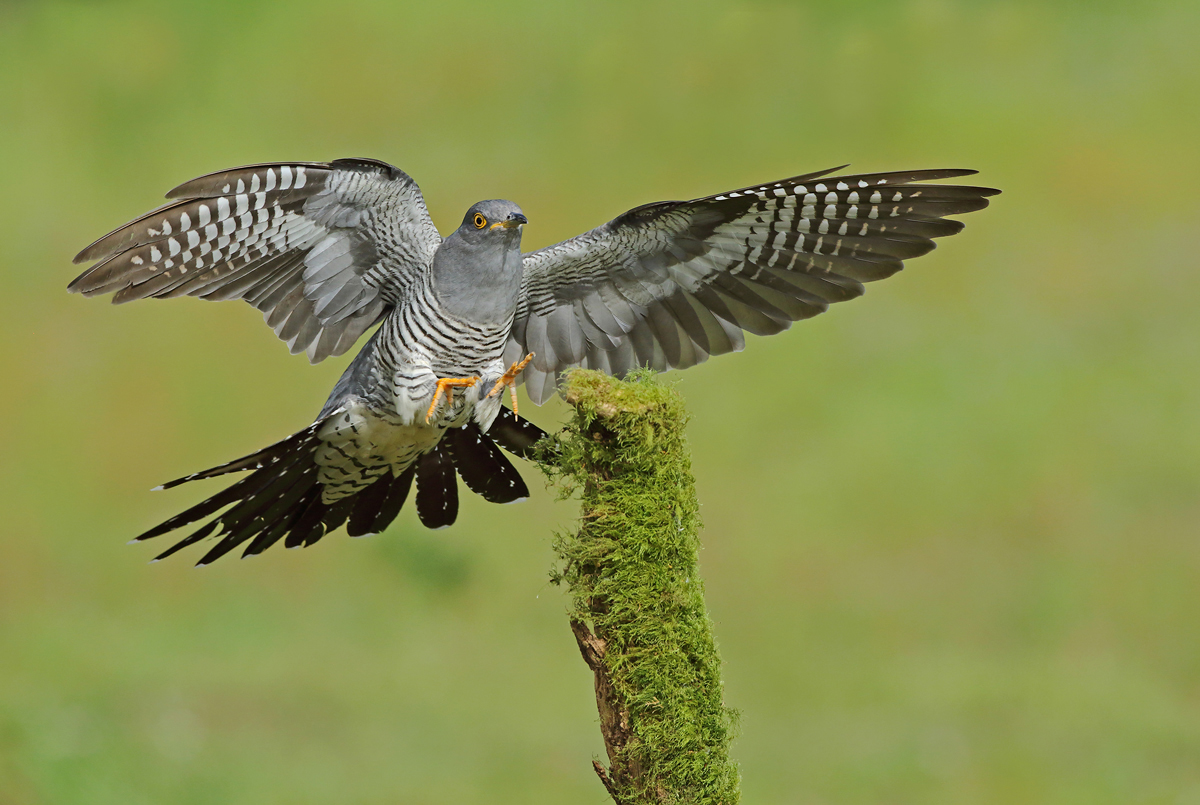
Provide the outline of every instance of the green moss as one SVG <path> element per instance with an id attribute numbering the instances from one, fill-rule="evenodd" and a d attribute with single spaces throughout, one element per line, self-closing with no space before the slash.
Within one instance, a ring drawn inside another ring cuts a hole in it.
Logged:
<path id="1" fill-rule="evenodd" d="M 564 395 L 576 410 L 572 422 L 543 455 L 542 465 L 565 497 L 579 494 L 582 520 L 578 532 L 558 535 L 554 545 L 560 559 L 552 580 L 570 586 L 572 622 L 588 624 L 602 650 L 597 672 L 602 726 L 609 752 L 608 786 L 618 802 L 737 803 L 739 772 L 727 754 L 736 715 L 723 704 L 719 660 L 697 570 L 699 515 L 684 432 L 687 417 L 681 396 L 644 371 L 621 381 L 598 372 L 575 370 L 568 375 Z M 602 691 L 601 674 L 612 684 Z"/>

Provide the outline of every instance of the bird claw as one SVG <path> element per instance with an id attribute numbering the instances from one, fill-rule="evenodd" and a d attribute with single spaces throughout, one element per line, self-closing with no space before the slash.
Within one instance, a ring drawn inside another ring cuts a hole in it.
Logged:
<path id="1" fill-rule="evenodd" d="M 516 378 L 530 362 L 534 358 L 534 353 L 529 353 L 524 359 L 513 363 L 510 367 L 493 386 L 487 395 L 488 398 L 501 394 L 504 388 L 509 388 L 513 413 L 515 417 L 518 413 L 516 386 Z"/>
<path id="2" fill-rule="evenodd" d="M 453 404 L 453 388 L 471 388 L 479 381 L 480 377 L 469 377 L 467 378 L 439 378 L 434 396 L 425 419 L 426 424 L 430 423 L 443 395 L 448 406 Z"/>

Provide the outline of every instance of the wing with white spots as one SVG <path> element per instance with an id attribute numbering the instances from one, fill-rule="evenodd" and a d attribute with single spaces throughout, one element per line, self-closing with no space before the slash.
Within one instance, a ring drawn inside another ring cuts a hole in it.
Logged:
<path id="1" fill-rule="evenodd" d="M 392 305 L 403 298 L 407 285 L 429 262 L 441 241 L 416 183 L 403 171 L 380 161 L 345 158 L 328 163 L 278 163 L 247 166 L 204 176 L 179 186 L 167 195 L 176 200 L 106 235 L 81 252 L 74 262 L 99 261 L 72 282 L 68 290 L 89 296 L 112 293 L 114 304 L 151 297 L 197 296 L 209 300 L 244 299 L 264 313 L 265 320 L 294 353 L 306 352 L 313 363 L 345 352 Z"/>
<path id="2" fill-rule="evenodd" d="M 536 356 L 521 376 L 534 402 L 542 403 L 554 393 L 560 372 L 574 365 L 603 370 L 619 376 L 640 365 L 660 370 L 693 366 L 711 356 L 744 348 L 743 330 L 760 335 L 773 334 L 825 310 L 830 303 L 861 296 L 864 283 L 884 278 L 901 269 L 903 260 L 930 252 L 936 238 L 958 233 L 964 225 L 943 217 L 982 209 L 999 190 L 925 182 L 971 175 L 976 171 L 951 169 L 824 177 L 832 171 L 809 174 L 690 201 L 657 203 L 638 207 L 585 234 L 524 256 L 522 294 L 505 358 L 513 361 L 531 351 Z"/>

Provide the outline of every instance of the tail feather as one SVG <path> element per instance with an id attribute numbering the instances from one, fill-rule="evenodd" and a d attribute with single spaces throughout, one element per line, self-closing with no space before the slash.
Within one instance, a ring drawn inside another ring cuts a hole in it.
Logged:
<path id="1" fill-rule="evenodd" d="M 380 533 L 397 517 L 408 497 L 416 471 L 415 463 L 407 469 L 397 478 L 392 481 L 387 498 L 383 502 L 370 528 L 370 533 Z"/>
<path id="2" fill-rule="evenodd" d="M 447 445 L 455 467 L 468 488 L 493 503 L 508 503 L 527 498 L 529 491 L 521 476 L 496 445 L 494 441 L 480 431 L 477 425 L 472 424 L 447 432 L 443 440 Z"/>
<path id="3" fill-rule="evenodd" d="M 375 521 L 390 493 L 395 480 L 390 473 L 386 473 L 367 488 L 356 495 L 356 504 L 347 521 L 347 534 L 352 537 L 364 536 L 373 533 L 372 529 Z"/>
<path id="4" fill-rule="evenodd" d="M 159 536 L 195 522 L 218 511 L 233 502 L 254 494 L 271 480 L 272 476 L 264 470 L 259 470 L 253 474 L 235 483 L 213 496 L 135 537 L 133 541 L 141 541 Z"/>
<path id="5" fill-rule="evenodd" d="M 532 459 L 532 447 L 548 434 L 526 419 L 521 419 L 509 409 L 503 407 L 487 432 L 488 436 L 509 452 L 521 458 Z"/>
<path id="6" fill-rule="evenodd" d="M 176 543 L 169 548 L 157 555 L 151 562 L 157 562 L 162 560 L 182 549 L 196 543 L 212 534 L 216 529 L 219 524 L 219 520 L 214 519 L 203 526 L 184 539 Z"/>
<path id="7" fill-rule="evenodd" d="M 302 446 L 305 441 L 312 438 L 323 422 L 322 420 L 303 430 L 256 452 L 220 465 L 164 483 L 159 489 L 166 490 L 191 481 L 211 478 L 230 473 L 254 469 L 260 469 L 269 464 L 275 463 Z"/>
<path id="8" fill-rule="evenodd" d="M 242 558 L 259 554 L 274 544 L 287 533 L 298 529 L 301 521 L 313 506 L 320 504 L 320 486 L 313 485 L 308 488 L 302 498 L 293 507 L 287 518 L 280 518 L 279 527 L 259 533 L 243 551 Z"/>
<path id="9" fill-rule="evenodd" d="M 328 503 L 323 500 L 314 453 L 322 442 L 317 434 L 325 419 L 283 440 L 242 458 L 173 481 L 164 488 L 228 473 L 250 471 L 248 475 L 216 494 L 136 537 L 135 542 L 156 537 L 209 517 L 213 518 L 157 556 L 155 562 L 211 537 L 216 540 L 196 564 L 206 565 L 244 544 L 243 557 L 258 554 L 282 540 L 288 548 L 312 545 L 344 524 L 351 537 L 381 532 L 397 517 L 407 501 L 415 479 L 417 512 L 422 524 L 434 529 L 454 524 L 458 511 L 457 474 L 461 474 L 467 487 L 493 502 L 509 502 L 529 495 L 524 481 L 496 444 L 517 455 L 528 456 L 534 443 L 545 433 L 503 408 L 486 435 L 475 424 L 448 432 L 442 442 L 397 477 L 388 472 L 361 492 Z"/>
<path id="10" fill-rule="evenodd" d="M 424 454 L 418 459 L 416 476 L 417 488 L 416 503 L 419 518 L 426 527 L 433 529 L 445 528 L 454 523 L 457 517 L 458 506 L 457 480 L 453 462 L 444 443 L 440 443 L 431 451 Z"/>
<path id="11" fill-rule="evenodd" d="M 304 506 L 298 519 L 289 532 L 285 541 L 285 547 L 292 548 L 313 544 L 327 532 L 323 520 L 327 512 L 327 507 L 321 499 L 320 488 L 315 488 L 311 494 L 311 498 Z M 270 546 L 265 545 L 257 546 L 251 546 L 247 551 L 256 548 L 260 551 Z"/>

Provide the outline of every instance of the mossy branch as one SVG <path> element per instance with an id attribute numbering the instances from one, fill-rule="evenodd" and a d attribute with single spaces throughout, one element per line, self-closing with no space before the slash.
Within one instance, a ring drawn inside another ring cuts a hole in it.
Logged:
<path id="1" fill-rule="evenodd" d="M 571 597 L 569 621 L 585 661 L 594 672 L 597 702 L 609 766 L 594 761 L 596 772 L 618 805 L 650 803 L 737 803 L 740 777 L 728 751 L 736 715 L 723 704 L 719 659 L 698 573 L 698 506 L 684 433 L 687 417 L 681 397 L 645 371 L 622 382 L 599 372 L 575 370 L 566 377 L 565 396 L 576 412 L 564 432 L 541 450 L 541 465 L 565 498 L 578 493 L 581 505 L 579 532 L 557 535 L 554 546 L 560 560 L 552 581 L 568 584 Z"/>

